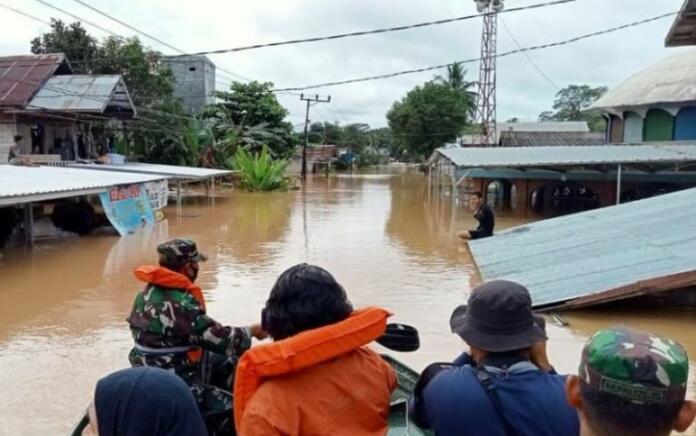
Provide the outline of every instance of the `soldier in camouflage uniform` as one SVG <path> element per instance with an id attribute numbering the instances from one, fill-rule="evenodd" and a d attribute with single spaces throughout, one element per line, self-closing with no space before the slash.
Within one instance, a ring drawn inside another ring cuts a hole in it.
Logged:
<path id="1" fill-rule="evenodd" d="M 240 328 L 222 325 L 207 315 L 205 301 L 201 289 L 194 284 L 198 274 L 199 263 L 207 260 L 206 256 L 198 252 L 195 242 L 187 239 L 176 239 L 160 244 L 157 248 L 160 266 L 144 266 L 136 269 L 135 276 L 146 284 L 145 288 L 137 294 L 128 320 L 135 344 L 129 355 L 130 365 L 157 367 L 174 372 L 187 382 L 198 403 L 207 425 L 212 434 L 227 434 L 233 432 L 232 413 L 232 395 L 233 377 L 237 358 L 251 346 L 251 336 L 262 339 L 266 336 L 259 324 Z"/>
<path id="2" fill-rule="evenodd" d="M 686 352 L 681 345 L 668 338 L 624 327 L 615 327 L 599 331 L 590 338 L 584 347 L 578 376 L 571 376 L 566 385 L 569 403 L 578 409 L 581 420 L 581 435 L 606 436 L 667 436 L 674 430 L 684 432 L 696 418 L 696 404 L 691 401 L 685 401 L 689 364 Z"/>

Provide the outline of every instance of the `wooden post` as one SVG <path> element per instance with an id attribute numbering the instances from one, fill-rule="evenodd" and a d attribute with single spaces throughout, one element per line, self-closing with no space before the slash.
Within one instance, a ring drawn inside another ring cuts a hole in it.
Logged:
<path id="1" fill-rule="evenodd" d="M 618 206 L 621 202 L 621 194 L 622 172 L 622 165 L 623 164 L 619 163 L 617 169 L 617 175 L 616 196 L 616 203 Z"/>
<path id="2" fill-rule="evenodd" d="M 177 212 L 178 216 L 182 216 L 182 202 L 181 185 L 181 181 L 177 179 Z"/>
<path id="3" fill-rule="evenodd" d="M 26 243 L 33 247 L 34 243 L 34 221 L 32 203 L 27 203 L 24 209 L 24 213 L 25 225 L 24 223 L 25 239 Z"/>
<path id="4" fill-rule="evenodd" d="M 78 147 L 77 140 L 77 122 L 73 122 L 72 127 L 72 138 L 74 158 L 73 160 L 75 160 L 79 159 Z"/>

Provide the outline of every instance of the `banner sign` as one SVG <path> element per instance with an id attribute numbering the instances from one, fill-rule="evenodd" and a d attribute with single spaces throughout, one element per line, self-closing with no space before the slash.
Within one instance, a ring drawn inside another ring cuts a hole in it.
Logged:
<path id="1" fill-rule="evenodd" d="M 151 182 L 145 183 L 145 190 L 152 208 L 155 211 L 163 209 L 168 205 L 168 184 L 167 180 L 160 180 L 162 181 Z"/>
<path id="2" fill-rule="evenodd" d="M 105 212 L 109 220 L 119 233 L 122 236 L 136 231 L 154 223 L 155 217 L 143 183 L 133 185 L 123 186 L 112 188 L 104 192 L 100 193 L 100 199 Z"/>

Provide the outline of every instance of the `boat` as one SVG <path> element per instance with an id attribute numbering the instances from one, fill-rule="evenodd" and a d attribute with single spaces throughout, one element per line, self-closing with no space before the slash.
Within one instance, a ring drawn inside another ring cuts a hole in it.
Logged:
<path id="1" fill-rule="evenodd" d="M 388 421 L 388 436 L 430 436 L 434 434 L 429 431 L 421 429 L 410 421 L 409 416 L 409 400 L 417 382 L 419 377 L 419 373 L 390 355 L 381 355 L 393 368 L 396 374 L 397 380 L 397 386 L 392 394 L 390 411 Z M 89 419 L 86 412 L 71 432 L 71 436 L 81 436 L 89 423 Z"/>

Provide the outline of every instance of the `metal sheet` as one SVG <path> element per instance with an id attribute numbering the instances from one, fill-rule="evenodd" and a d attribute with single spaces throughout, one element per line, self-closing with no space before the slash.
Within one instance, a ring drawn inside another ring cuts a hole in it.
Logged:
<path id="1" fill-rule="evenodd" d="M 666 290 L 696 281 L 696 188 L 626 204 L 543 221 L 500 232 L 494 237 L 478 241 L 472 241 L 469 245 L 484 280 L 503 279 L 518 281 L 530 290 L 535 307 L 555 306 L 585 298 L 588 305 L 623 298 L 628 295 Z"/>
<path id="2" fill-rule="evenodd" d="M 696 12 L 696 0 L 685 0 L 681 10 L 678 16 L 675 20 L 665 40 L 665 45 L 669 47 L 692 45 L 696 45 L 696 17 L 693 12 Z"/>
<path id="3" fill-rule="evenodd" d="M 24 167 L 8 165 L 0 165 L 0 205 L 19 204 L 36 201 L 69 197 L 102 191 L 113 186 L 149 182 L 168 178 L 160 175 L 132 174 L 117 172 L 95 171 L 58 167 Z"/>
<path id="4" fill-rule="evenodd" d="M 632 163 L 672 163 L 696 161 L 696 143 L 681 143 L 677 145 L 673 142 L 666 144 L 638 145 L 569 146 L 528 147 L 469 147 L 443 148 L 435 151 L 458 167 L 463 168 L 499 168 L 545 166 L 569 166 Z"/>
<path id="5" fill-rule="evenodd" d="M 0 107 L 15 107 L 24 108 L 41 87 L 58 69 L 65 61 L 63 54 L 47 54 L 45 55 L 33 55 L 0 57 Z"/>
<path id="6" fill-rule="evenodd" d="M 64 112 L 90 112 L 103 113 L 109 104 L 123 104 L 124 102 L 115 100 L 126 98 L 126 105 L 129 101 L 126 93 L 125 97 L 116 98 L 115 92 L 121 81 L 121 77 L 117 75 L 100 76 L 92 75 L 67 75 L 63 76 L 54 76 L 50 78 L 31 101 L 29 109 L 57 110 Z"/>
<path id="7" fill-rule="evenodd" d="M 234 171 L 193 167 L 140 163 L 126 163 L 124 164 L 111 164 L 107 165 L 93 164 L 75 164 L 70 167 L 73 168 L 132 173 L 164 175 L 172 178 L 181 179 L 196 180 L 233 174 Z"/>
<path id="8" fill-rule="evenodd" d="M 680 52 L 657 62 L 649 66 L 613 88 L 593 104 L 589 109 L 602 109 L 619 112 L 628 108 L 663 104 L 692 102 L 696 100 L 696 50 L 692 49 Z"/>

